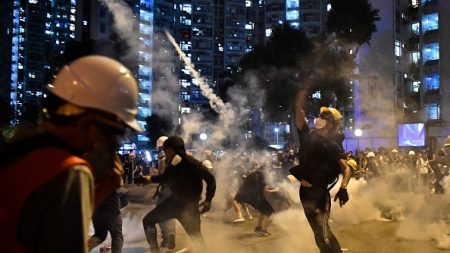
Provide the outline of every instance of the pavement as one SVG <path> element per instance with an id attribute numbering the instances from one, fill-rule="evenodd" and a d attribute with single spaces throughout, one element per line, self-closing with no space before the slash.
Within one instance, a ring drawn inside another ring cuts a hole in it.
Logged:
<path id="1" fill-rule="evenodd" d="M 319 253 L 309 226 L 300 207 L 294 206 L 288 210 L 278 213 L 273 218 L 273 223 L 268 229 L 271 235 L 266 237 L 260 236 L 253 232 L 259 214 L 252 209 L 254 219 L 240 224 L 232 224 L 235 217 L 233 210 L 213 210 L 202 217 L 202 231 L 209 253 L 275 253 Z M 439 249 L 436 242 L 432 240 L 411 240 L 401 239 L 396 235 L 400 222 L 386 219 L 380 219 L 361 222 L 357 224 L 344 224 L 331 220 L 330 226 L 340 243 L 344 253 L 435 253 L 450 252 L 449 250 Z M 130 204 L 122 210 L 124 241 L 123 253 L 151 253 L 145 238 L 142 223 L 143 216 L 154 207 L 151 201 L 154 191 L 154 186 L 147 187 L 135 187 L 129 188 Z M 176 242 L 177 247 L 172 251 L 162 248 L 162 252 L 177 252 L 190 245 L 190 239 L 177 221 Z M 102 244 L 106 246 L 109 242 L 109 238 Z M 99 252 L 99 247 L 92 251 Z"/>

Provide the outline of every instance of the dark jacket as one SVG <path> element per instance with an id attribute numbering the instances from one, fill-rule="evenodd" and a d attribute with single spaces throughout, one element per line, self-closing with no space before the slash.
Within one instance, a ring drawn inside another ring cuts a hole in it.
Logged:
<path id="1" fill-rule="evenodd" d="M 214 196 L 216 188 L 216 182 L 212 173 L 196 159 L 191 156 L 187 155 L 178 165 L 168 165 L 165 170 L 164 174 L 152 176 L 151 182 L 163 183 L 167 183 L 172 191 L 172 195 L 188 201 L 200 201 L 203 187 L 202 179 L 207 183 L 205 201 L 211 201 Z"/>

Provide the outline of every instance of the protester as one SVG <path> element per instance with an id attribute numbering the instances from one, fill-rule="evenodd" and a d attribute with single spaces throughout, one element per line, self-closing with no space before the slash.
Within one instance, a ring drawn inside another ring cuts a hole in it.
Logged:
<path id="1" fill-rule="evenodd" d="M 166 247 L 169 249 L 174 249 L 176 245 L 175 243 L 176 227 L 175 219 L 169 219 L 169 220 L 158 223 L 161 230 L 162 240 L 160 246 L 162 247 Z M 165 154 L 163 150 L 163 143 L 169 138 L 166 136 L 162 136 L 157 139 L 157 148 L 158 152 L 157 169 L 158 172 L 157 175 L 164 175 L 166 167 L 165 158 Z M 171 195 L 171 191 L 169 186 L 165 181 L 159 184 L 156 195 L 157 199 L 156 205 L 160 205 L 162 203 Z"/>
<path id="2" fill-rule="evenodd" d="M 106 238 L 109 231 L 111 237 L 111 253 L 121 253 L 124 241 L 123 239 L 122 226 L 122 219 L 120 209 L 126 205 L 125 198 L 121 197 L 117 191 L 113 191 L 101 204 L 95 211 L 92 219 L 92 223 L 94 228 L 95 233 L 89 238 L 88 243 L 89 251 L 101 244 Z"/>
<path id="3" fill-rule="evenodd" d="M 2 196 L 0 203 L 0 229 L 9 233 L 2 233 L 2 242 L 0 246 L 0 252 L 69 252 L 84 253 L 89 251 L 87 245 L 89 226 L 94 208 L 94 200 L 97 205 L 115 189 L 120 186 L 122 169 L 121 164 L 116 158 L 115 152 L 129 129 L 140 131 L 136 116 L 138 100 L 138 90 L 136 80 L 127 68 L 115 60 L 100 56 L 85 56 L 62 68 L 48 88 L 50 94 L 46 97 L 43 112 L 44 117 L 36 127 L 26 132 L 18 132 L 11 142 L 7 144 L 1 153 L 0 175 Z"/>
<path id="4" fill-rule="evenodd" d="M 339 173 L 342 172 L 343 176 L 340 187 L 334 199 L 339 201 L 341 208 L 349 199 L 348 194 L 346 189 L 350 179 L 351 172 L 346 162 L 346 156 L 336 138 L 337 121 L 343 118 L 335 108 L 324 108 L 321 112 L 320 117 L 315 119 L 315 129 L 311 131 L 305 119 L 305 112 L 303 111 L 308 89 L 302 89 L 298 92 L 295 107 L 296 113 L 295 120 L 300 142 L 300 150 L 299 165 L 292 168 L 290 171 L 301 183 L 300 190 L 300 199 L 307 219 L 313 231 L 316 243 L 321 253 L 329 253 L 342 252 L 339 242 L 331 231 L 328 222 L 330 211 L 331 201 L 329 191 L 337 181 Z"/>
<path id="5" fill-rule="evenodd" d="M 167 165 L 164 174 L 145 177 L 147 182 L 168 183 L 172 193 L 169 197 L 149 212 L 143 219 L 143 225 L 146 237 L 152 253 L 160 252 L 160 248 L 158 244 L 155 224 L 175 218 L 179 221 L 192 240 L 196 249 L 200 252 L 205 252 L 205 247 L 200 225 L 200 214 L 209 211 L 211 207 L 211 201 L 215 194 L 216 184 L 215 178 L 207 168 L 201 164 L 202 163 L 186 153 L 184 142 L 179 136 L 170 136 L 163 144 L 163 149 L 166 156 L 165 160 Z M 204 202 L 200 204 L 201 209 L 199 212 L 199 202 L 202 194 L 203 184 L 203 179 L 206 183 L 206 196 Z"/>

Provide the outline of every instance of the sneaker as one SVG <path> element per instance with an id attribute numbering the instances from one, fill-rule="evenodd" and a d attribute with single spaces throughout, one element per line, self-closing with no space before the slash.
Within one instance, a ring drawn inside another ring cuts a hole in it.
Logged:
<path id="1" fill-rule="evenodd" d="M 267 229 L 262 229 L 258 231 L 257 234 L 261 236 L 269 236 L 272 234 L 268 232 Z"/>
<path id="2" fill-rule="evenodd" d="M 246 221 L 245 220 L 244 218 L 239 218 L 235 220 L 232 222 L 236 224 L 238 223 L 242 223 Z"/>
<path id="3" fill-rule="evenodd" d="M 255 227 L 254 231 L 255 233 L 259 233 L 262 229 L 261 227 Z"/>
<path id="4" fill-rule="evenodd" d="M 176 247 L 175 242 L 175 236 L 174 234 L 170 234 L 168 235 L 167 244 L 167 248 L 172 250 L 173 249 Z"/>

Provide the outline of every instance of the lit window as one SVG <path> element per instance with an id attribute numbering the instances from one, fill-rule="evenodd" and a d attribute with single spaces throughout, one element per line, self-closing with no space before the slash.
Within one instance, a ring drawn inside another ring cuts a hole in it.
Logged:
<path id="1" fill-rule="evenodd" d="M 414 34 L 418 35 L 420 32 L 420 23 L 418 22 L 414 22 L 416 23 L 412 23 L 411 26 L 411 33 Z"/>
<path id="2" fill-rule="evenodd" d="M 424 111 L 426 120 L 436 120 L 440 119 L 440 105 L 436 103 L 430 103 L 432 104 L 427 104 Z"/>
<path id="3" fill-rule="evenodd" d="M 246 0 L 245 3 L 246 7 L 251 7 L 252 5 L 252 1 L 250 0 Z"/>
<path id="4" fill-rule="evenodd" d="M 327 6 L 327 10 L 328 12 L 331 11 L 332 7 L 331 4 L 328 4 Z"/>
<path id="5" fill-rule="evenodd" d="M 426 75 L 424 79 L 425 85 L 427 90 L 438 90 L 440 87 L 440 78 L 439 74 L 432 74 L 430 75 Z"/>
<path id="6" fill-rule="evenodd" d="M 437 60 L 439 59 L 439 44 L 437 43 L 432 43 L 424 46 L 423 51 L 423 60 L 424 62 L 428 61 Z"/>
<path id="7" fill-rule="evenodd" d="M 295 10 L 291 11 L 287 11 L 286 14 L 286 20 L 298 20 L 299 18 L 299 12 L 298 10 Z"/>
<path id="8" fill-rule="evenodd" d="M 401 57 L 401 45 L 400 41 L 395 41 L 395 54 L 397 57 Z"/>
<path id="9" fill-rule="evenodd" d="M 420 81 L 415 81 L 413 82 L 412 83 L 412 92 L 417 93 L 419 92 L 420 88 Z"/>
<path id="10" fill-rule="evenodd" d="M 410 53 L 411 58 L 411 62 L 415 64 L 418 64 L 420 60 L 420 53 L 418 51 L 414 51 Z"/>
<path id="11" fill-rule="evenodd" d="M 321 99 L 321 92 L 319 91 L 317 91 L 312 94 L 312 98 Z"/>
<path id="12" fill-rule="evenodd" d="M 414 7 L 418 7 L 418 4 L 419 6 L 418 0 L 411 0 L 411 5 Z"/>
<path id="13" fill-rule="evenodd" d="M 268 28 L 268 30 L 267 28 L 265 32 L 266 36 L 266 37 L 270 37 L 272 33 L 272 29 Z"/>
<path id="14" fill-rule="evenodd" d="M 432 13 L 434 14 L 424 15 L 422 18 L 422 27 L 423 31 L 421 32 L 426 33 L 424 32 L 435 30 L 439 28 L 439 18 L 438 13 Z"/>

